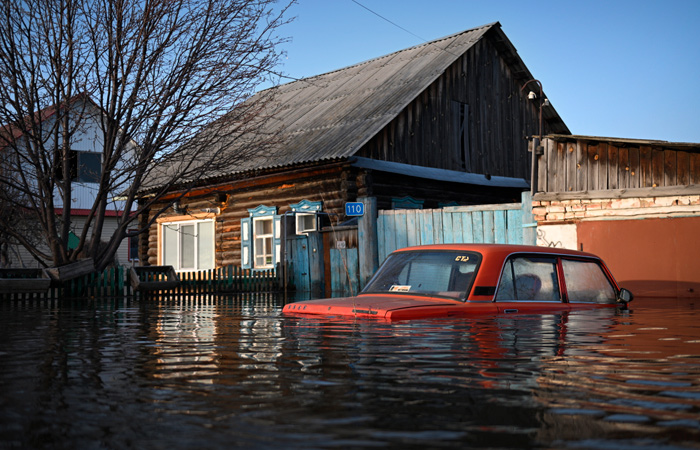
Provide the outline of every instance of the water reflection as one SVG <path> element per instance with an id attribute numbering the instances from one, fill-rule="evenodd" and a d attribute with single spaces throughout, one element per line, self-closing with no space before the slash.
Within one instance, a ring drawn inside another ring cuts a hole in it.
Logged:
<path id="1" fill-rule="evenodd" d="M 611 309 L 544 315 L 498 316 L 388 323 L 376 321 L 283 317 L 280 312 L 284 299 L 271 295 L 238 297 L 201 297 L 137 300 L 79 300 L 60 302 L 7 302 L 0 305 L 0 448 L 339 448 L 397 447 L 406 448 L 540 448 L 696 448 L 700 437 L 700 337 L 697 311 L 691 301 L 635 302 L 633 311 L 622 312 Z"/>

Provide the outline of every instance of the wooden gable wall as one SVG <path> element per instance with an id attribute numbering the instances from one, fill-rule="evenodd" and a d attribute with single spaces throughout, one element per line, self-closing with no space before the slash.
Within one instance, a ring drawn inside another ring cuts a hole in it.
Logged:
<path id="1" fill-rule="evenodd" d="M 482 39 L 452 65 L 417 98 L 410 103 L 394 120 L 360 150 L 358 156 L 423 166 L 501 176 L 530 179 L 530 161 L 527 138 L 539 131 L 538 112 L 534 102 L 527 100 L 528 89 L 521 93 L 521 85 L 529 80 L 518 79 L 490 39 Z M 468 156 L 463 158 L 459 135 L 460 113 L 459 102 L 468 106 Z M 545 121 L 544 130 L 550 130 Z"/>

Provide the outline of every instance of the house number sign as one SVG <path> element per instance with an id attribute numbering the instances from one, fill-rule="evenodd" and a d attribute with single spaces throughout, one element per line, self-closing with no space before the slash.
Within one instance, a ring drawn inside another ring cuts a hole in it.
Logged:
<path id="1" fill-rule="evenodd" d="M 345 205 L 345 216 L 364 216 L 364 204 L 361 202 L 346 202 Z"/>

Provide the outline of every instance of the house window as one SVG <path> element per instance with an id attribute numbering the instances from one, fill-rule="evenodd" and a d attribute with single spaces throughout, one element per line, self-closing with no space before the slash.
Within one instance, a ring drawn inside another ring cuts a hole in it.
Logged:
<path id="1" fill-rule="evenodd" d="M 291 204 L 290 206 L 296 217 L 296 234 L 307 234 L 318 230 L 318 220 L 317 216 L 320 211 L 322 206 L 322 202 L 314 202 L 306 200 L 303 200 L 296 204 Z"/>
<path id="2" fill-rule="evenodd" d="M 253 220 L 254 228 L 254 268 L 269 268 L 273 267 L 273 221 L 272 216 L 268 218 L 256 218 Z"/>
<path id="3" fill-rule="evenodd" d="M 71 180 L 86 183 L 98 183 L 100 179 L 102 167 L 102 153 L 70 150 L 70 154 L 68 163 Z M 61 159 L 60 152 L 56 151 L 55 157 L 57 162 L 56 167 L 56 177 L 59 181 L 63 179 L 62 165 L 58 163 Z"/>
<path id="4" fill-rule="evenodd" d="M 162 235 L 162 261 L 164 265 L 170 265 L 179 271 L 189 271 L 206 270 L 214 268 L 214 221 L 210 219 L 193 221 L 165 223 L 161 225 Z"/>
<path id="5" fill-rule="evenodd" d="M 101 153 L 87 152 L 77 152 L 77 181 L 89 183 L 98 183 L 100 179 L 102 166 L 101 163 Z"/>
<path id="6" fill-rule="evenodd" d="M 280 231 L 281 227 L 281 216 L 276 215 L 276 208 L 261 205 L 253 209 L 249 209 L 249 217 L 241 219 L 241 264 L 243 268 L 266 269 L 273 268 L 280 261 L 281 247 Z"/>
<path id="7" fill-rule="evenodd" d="M 316 214 L 298 214 L 297 217 L 296 227 L 297 229 L 297 234 L 307 234 L 305 233 L 316 231 Z"/>
<path id="8" fill-rule="evenodd" d="M 138 249 L 139 237 L 137 234 L 136 236 L 129 236 L 128 241 L 128 261 L 139 261 L 138 253 Z M 128 230 L 129 234 L 137 231 L 135 230 Z"/>

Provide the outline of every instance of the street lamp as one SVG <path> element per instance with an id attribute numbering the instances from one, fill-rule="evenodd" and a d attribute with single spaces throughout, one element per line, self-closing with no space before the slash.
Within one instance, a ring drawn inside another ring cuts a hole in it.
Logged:
<path id="1" fill-rule="evenodd" d="M 539 80 L 533 79 L 526 82 L 521 88 L 521 93 L 530 83 L 534 82 L 538 84 L 539 90 L 539 108 L 538 112 L 539 126 L 539 135 L 533 144 L 532 150 L 531 173 L 531 195 L 535 195 L 536 177 L 537 173 L 536 166 L 536 161 L 537 151 L 540 147 L 543 136 L 542 107 L 550 105 L 548 99 L 543 99 L 543 93 L 542 84 Z M 528 100 L 534 100 L 538 99 L 538 94 L 531 90 L 528 94 Z"/>

